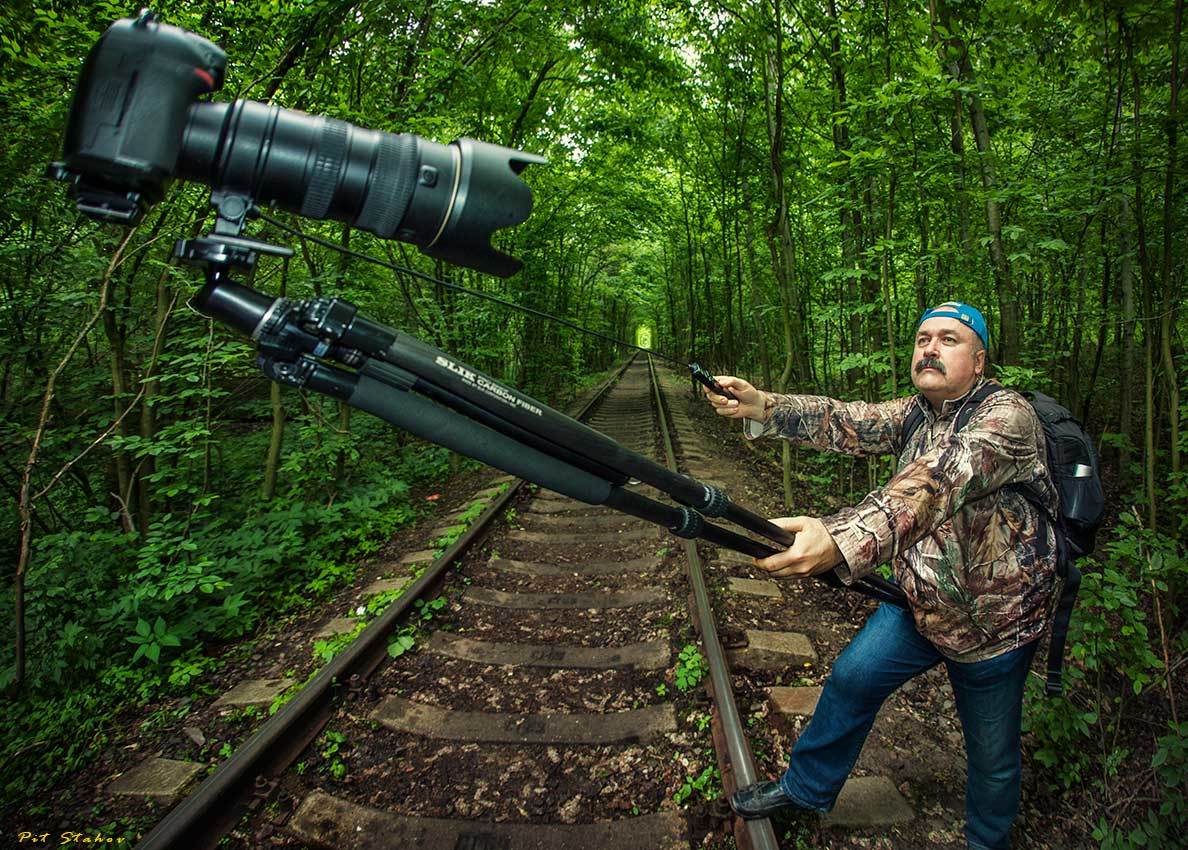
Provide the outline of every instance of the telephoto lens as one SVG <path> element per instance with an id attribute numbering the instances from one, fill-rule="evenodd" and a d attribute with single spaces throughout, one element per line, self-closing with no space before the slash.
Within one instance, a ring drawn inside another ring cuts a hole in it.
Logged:
<path id="1" fill-rule="evenodd" d="M 532 209 L 532 193 L 518 175 L 529 164 L 546 162 L 542 157 L 469 139 L 441 145 L 410 134 L 394 134 L 362 128 L 343 121 L 250 101 L 227 103 L 194 102 L 189 108 L 176 175 L 208 184 L 215 189 L 246 195 L 261 204 L 272 204 L 309 218 L 339 220 L 382 237 L 413 243 L 428 255 L 505 277 L 517 272 L 521 262 L 490 247 L 492 232 L 524 221 Z"/>
<path id="2" fill-rule="evenodd" d="M 431 256 L 502 276 L 514 274 L 523 264 L 489 245 L 494 230 L 522 223 L 531 211 L 532 193 L 519 176 L 527 165 L 547 161 L 535 155 L 464 138 L 445 146 L 408 134 L 394 134 L 358 127 L 343 121 L 250 101 L 224 103 L 197 100 L 222 88 L 227 57 L 217 45 L 193 33 L 163 23 L 147 9 L 138 17 L 116 21 L 92 48 L 82 68 L 68 122 L 62 161 L 50 164 L 47 176 L 69 183 L 79 211 L 103 221 L 135 226 L 162 197 L 170 179 L 179 176 L 209 185 L 212 191 L 242 195 L 252 202 L 275 205 L 310 218 L 340 220 L 378 235 L 412 243 Z"/>

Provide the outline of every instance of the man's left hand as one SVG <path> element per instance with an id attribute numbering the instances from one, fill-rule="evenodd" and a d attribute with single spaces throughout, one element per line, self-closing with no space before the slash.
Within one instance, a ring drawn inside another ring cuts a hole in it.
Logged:
<path id="1" fill-rule="evenodd" d="M 775 518 L 770 521 L 796 535 L 793 545 L 786 551 L 754 561 L 755 565 L 777 578 L 794 577 L 802 578 L 827 572 L 842 562 L 843 555 L 821 520 L 811 517 L 799 516 Z"/>

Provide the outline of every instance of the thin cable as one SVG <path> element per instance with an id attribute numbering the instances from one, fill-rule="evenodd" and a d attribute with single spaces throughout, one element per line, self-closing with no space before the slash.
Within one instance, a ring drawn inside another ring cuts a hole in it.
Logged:
<path id="1" fill-rule="evenodd" d="M 585 328 L 571 321 L 534 308 L 526 307 L 489 294 L 436 278 L 416 270 L 380 259 L 370 255 L 352 250 L 325 239 L 304 233 L 264 214 L 259 208 L 253 208 L 256 216 L 265 222 L 300 239 L 310 241 L 349 256 L 401 273 L 420 278 L 428 282 L 484 299 L 518 311 L 563 324 L 579 332 L 619 345 L 637 350 L 683 366 L 687 365 L 682 361 L 651 349 L 647 349 L 602 333 Z"/>

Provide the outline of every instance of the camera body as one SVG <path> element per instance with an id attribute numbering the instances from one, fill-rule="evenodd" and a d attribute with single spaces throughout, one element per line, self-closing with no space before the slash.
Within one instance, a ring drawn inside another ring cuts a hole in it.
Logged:
<path id="1" fill-rule="evenodd" d="M 147 10 L 139 18 L 116 21 L 96 43 L 83 66 L 67 125 L 63 161 L 51 164 L 47 176 L 70 183 L 78 210 L 96 219 L 132 226 L 161 198 L 173 176 L 205 183 L 221 196 L 238 195 L 245 203 L 273 205 L 311 218 L 339 220 L 381 236 L 415 244 L 427 255 L 503 276 L 514 274 L 523 264 L 489 245 L 495 230 L 524 222 L 533 207 L 531 191 L 518 175 L 529 164 L 546 162 L 539 156 L 465 138 L 443 145 L 407 133 L 395 134 L 358 127 L 343 121 L 248 100 L 218 103 L 198 99 L 222 88 L 227 56 L 217 45 L 191 32 L 161 23 Z"/>
<path id="2" fill-rule="evenodd" d="M 122 19 L 111 26 L 88 55 L 81 73 L 66 128 L 63 162 L 51 165 L 51 176 L 74 182 L 72 192 L 81 211 L 101 220 L 127 225 L 136 224 L 151 205 L 161 200 L 178 163 L 189 110 L 198 97 L 222 88 L 227 56 L 216 44 L 187 31 L 160 23 L 147 14 L 135 19 Z"/>

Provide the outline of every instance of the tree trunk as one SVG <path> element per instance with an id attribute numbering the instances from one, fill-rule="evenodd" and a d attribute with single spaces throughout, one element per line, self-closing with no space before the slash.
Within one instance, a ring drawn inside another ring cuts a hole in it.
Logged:
<path id="1" fill-rule="evenodd" d="M 1184 0 L 1176 0 L 1173 30 L 1171 37 L 1170 97 L 1166 124 L 1167 144 L 1167 162 L 1164 190 L 1163 235 L 1160 281 L 1163 298 L 1160 341 L 1163 376 L 1168 392 L 1167 400 L 1170 435 L 1171 471 L 1173 475 L 1179 473 L 1181 464 L 1179 436 L 1180 389 L 1172 349 L 1172 338 L 1175 325 L 1173 319 L 1179 301 L 1176 283 L 1172 275 L 1172 241 L 1175 228 L 1176 166 L 1179 117 L 1178 102 L 1180 84 L 1179 65 L 1179 52 Z"/>
<path id="2" fill-rule="evenodd" d="M 718 332 L 717 320 L 718 308 L 715 303 L 711 286 L 711 265 L 707 245 L 705 239 L 698 239 L 698 246 L 701 257 L 703 270 L 702 283 L 706 304 L 706 316 L 708 345 L 705 354 L 717 362 L 722 362 L 721 345 Z M 699 232 L 705 232 L 704 219 L 698 214 Z"/>
<path id="3" fill-rule="evenodd" d="M 885 243 L 882 250 L 881 281 L 886 332 L 886 338 L 890 369 L 890 397 L 896 397 L 898 390 L 897 357 L 894 318 L 892 309 L 890 271 L 892 235 L 894 210 L 894 195 L 896 180 L 894 169 L 888 178 L 884 228 Z"/>
<path id="4" fill-rule="evenodd" d="M 1141 137 L 1141 86 L 1137 67 L 1133 55 L 1133 33 L 1127 36 L 1127 51 L 1131 69 L 1134 102 L 1133 121 L 1132 170 L 1134 183 L 1136 236 L 1142 283 L 1143 313 L 1145 401 L 1144 436 L 1144 473 L 1145 491 L 1148 504 L 1148 523 L 1153 530 L 1157 527 L 1157 510 L 1155 497 L 1156 444 L 1155 439 L 1154 366 L 1154 300 L 1152 290 L 1153 271 L 1147 244 L 1144 215 L 1143 172 L 1144 154 Z"/>
<path id="5" fill-rule="evenodd" d="M 966 182 L 963 114 L 963 106 L 960 91 L 955 91 L 952 96 L 952 108 L 950 112 L 950 148 L 955 158 L 955 193 L 957 204 L 958 239 L 964 251 L 971 251 L 969 200 Z"/>
<path id="6" fill-rule="evenodd" d="M 762 306 L 756 270 L 753 218 L 749 190 L 745 189 L 744 199 L 745 215 L 745 232 L 747 248 L 747 268 L 751 297 L 752 317 L 764 387 L 772 387 L 772 375 L 770 359 L 767 344 L 765 323 L 762 314 Z"/>
<path id="7" fill-rule="evenodd" d="M 113 276 L 105 282 L 103 325 L 110 349 L 108 360 L 113 392 L 113 418 L 117 419 L 116 435 L 125 440 L 130 436 L 131 430 L 129 420 L 121 415 L 128 387 L 128 368 L 126 360 L 126 327 L 117 315 L 114 296 L 118 285 L 117 278 Z M 130 457 L 125 449 L 121 447 L 113 451 L 117 476 L 117 492 L 113 496 L 125 531 L 134 531 L 137 527 L 131 504 L 133 476 Z"/>
<path id="8" fill-rule="evenodd" d="M 144 390 L 140 414 L 140 436 L 147 444 L 155 439 L 157 432 L 157 423 L 155 400 L 159 392 L 158 370 L 155 356 L 147 369 L 143 382 Z M 155 456 L 148 454 L 141 461 L 138 472 L 138 503 L 139 525 L 142 534 L 147 534 L 153 513 L 152 490 L 148 482 L 156 470 Z M 173 302 L 173 298 L 168 283 L 168 270 L 162 270 L 157 279 L 156 308 L 154 319 L 154 338 L 157 342 L 156 347 L 163 347 L 167 324 Z"/>
<path id="9" fill-rule="evenodd" d="M 771 226 L 773 268 L 785 307 L 786 343 L 790 348 L 787 355 L 785 372 L 789 377 L 781 382 L 786 385 L 788 380 L 802 381 L 808 378 L 808 344 L 801 321 L 799 286 L 795 276 L 794 250 L 788 217 L 788 206 L 784 172 L 783 86 L 784 82 L 782 16 L 780 0 L 774 0 L 774 37 L 768 37 L 764 63 L 765 102 L 769 149 L 769 172 L 775 211 Z"/>
<path id="10" fill-rule="evenodd" d="M 42 398 L 37 426 L 32 435 L 29 453 L 22 471 L 18 496 L 19 537 L 17 547 L 17 561 L 14 576 L 14 629 L 15 635 L 13 688 L 18 691 L 23 687 L 26 673 L 26 640 L 24 594 L 24 577 L 28 569 L 31 556 L 32 527 L 36 501 L 45 496 L 53 485 L 52 481 L 39 493 L 34 492 L 32 477 L 49 424 L 51 409 L 56 392 L 58 378 L 96 324 L 107 315 L 108 299 L 112 291 L 110 283 L 128 245 L 137 231 L 134 226 L 126 234 L 114 253 L 99 287 L 100 297 L 95 313 L 75 337 L 74 341 L 56 367 L 48 375 Z"/>
<path id="11" fill-rule="evenodd" d="M 340 447 L 336 456 L 335 469 L 334 491 L 336 495 L 341 493 L 346 484 L 347 476 L 347 451 L 346 447 Z M 350 434 L 351 406 L 343 401 L 338 401 L 338 429 L 340 438 L 344 439 Z M 349 269 L 350 257 L 344 253 L 339 253 L 338 288 L 340 294 L 344 293 Z M 341 244 L 344 249 L 350 249 L 350 226 L 343 224 L 341 234 Z"/>
<path id="12" fill-rule="evenodd" d="M 1078 283 L 1076 295 L 1076 312 L 1073 324 L 1073 342 L 1070 360 L 1070 367 L 1067 373 L 1067 407 L 1075 412 L 1080 406 L 1081 397 L 1080 382 L 1080 376 L 1083 371 L 1081 361 L 1083 341 L 1083 331 L 1085 315 L 1085 292 L 1088 284 L 1087 269 L 1082 263 L 1078 271 Z"/>
<path id="13" fill-rule="evenodd" d="M 781 311 L 784 334 L 785 354 L 784 368 L 774 388 L 777 393 L 786 392 L 795 370 L 794 363 L 794 328 L 787 296 L 781 288 Z M 784 507 L 790 509 L 792 501 L 791 460 L 788 443 L 784 441 L 781 456 Z M 770 240 L 772 253 L 776 252 L 775 241 Z"/>
<path id="14" fill-rule="evenodd" d="M 1094 356 L 1094 363 L 1086 392 L 1081 402 L 1080 421 L 1089 424 L 1092 403 L 1108 337 L 1110 307 L 1113 297 L 1112 293 L 1113 271 L 1113 258 L 1110 252 L 1103 249 L 1100 308 L 1101 319 L 1099 323 Z M 1103 215 L 1100 220 L 1099 244 L 1105 246 L 1107 233 L 1107 218 Z"/>
<path id="15" fill-rule="evenodd" d="M 839 178 L 843 179 L 847 201 L 840 206 L 839 216 L 842 232 L 842 244 L 843 266 L 853 272 L 845 281 L 845 301 L 854 307 L 860 303 L 859 280 L 861 276 L 862 222 L 856 191 L 848 169 L 848 153 L 851 149 L 846 112 L 848 105 L 845 71 L 841 57 L 840 24 L 835 0 L 829 0 L 826 8 L 830 24 L 829 35 L 830 43 L 827 61 L 830 71 L 833 101 L 832 136 L 835 154 L 834 161 Z M 850 349 L 856 351 L 861 348 L 864 339 L 862 314 L 851 309 L 848 320 Z M 863 382 L 864 371 L 861 367 L 855 366 L 846 371 L 847 388 L 852 390 Z"/>
<path id="16" fill-rule="evenodd" d="M 678 183 L 680 191 L 685 232 L 686 248 L 686 264 L 684 272 L 688 302 L 686 306 L 688 314 L 689 340 L 689 346 L 687 355 L 691 361 L 696 360 L 697 336 L 697 320 L 695 285 L 693 236 L 683 178 L 683 171 L 678 171 Z"/>
<path id="17" fill-rule="evenodd" d="M 262 499 L 267 502 L 274 498 L 277 486 L 281 454 L 286 423 L 286 415 L 284 410 L 280 384 L 274 381 L 270 385 L 270 401 L 272 416 L 268 450 L 267 451 L 262 490 Z M 286 297 L 287 283 L 289 271 L 289 256 L 283 259 L 279 291 L 279 297 Z"/>
<path id="18" fill-rule="evenodd" d="M 1128 197 L 1124 193 L 1120 198 L 1120 221 L 1119 228 L 1120 250 L 1120 276 L 1122 307 L 1120 383 L 1121 388 L 1119 431 L 1124 438 L 1118 457 L 1120 480 L 1124 482 L 1129 478 L 1129 467 L 1131 459 L 1134 377 L 1136 359 L 1135 342 L 1135 320 L 1134 281 L 1131 239 L 1131 217 Z"/>
<path id="19" fill-rule="evenodd" d="M 929 214 L 924 183 L 920 176 L 919 149 L 913 118 L 912 123 L 913 152 L 912 169 L 915 179 L 917 198 L 917 224 L 920 240 L 919 254 L 914 266 L 914 287 L 916 298 L 916 314 L 921 315 L 929 306 L 928 290 L 927 259 L 930 249 Z M 939 264 L 937 270 L 939 279 Z"/>
<path id="20" fill-rule="evenodd" d="M 1011 275 L 1011 268 L 1002 240 L 1002 210 L 995 196 L 996 182 L 994 160 L 986 116 L 976 88 L 976 81 L 966 43 L 954 33 L 948 8 L 942 0 L 929 0 L 935 36 L 942 59 L 953 79 L 969 90 L 968 109 L 975 140 L 979 153 L 978 162 L 983 189 L 986 194 L 985 210 L 990 243 L 990 255 L 998 301 L 1000 321 L 998 361 L 1005 364 L 1017 363 L 1020 346 L 1020 330 L 1021 314 Z M 943 39 L 934 27 L 939 22 L 949 36 Z"/>

